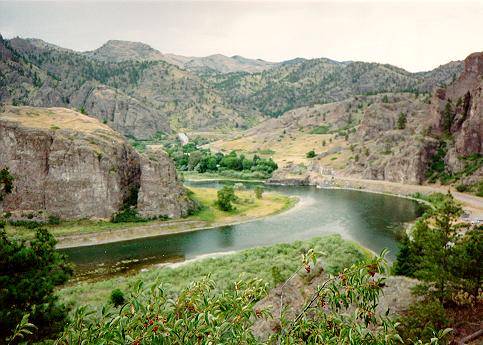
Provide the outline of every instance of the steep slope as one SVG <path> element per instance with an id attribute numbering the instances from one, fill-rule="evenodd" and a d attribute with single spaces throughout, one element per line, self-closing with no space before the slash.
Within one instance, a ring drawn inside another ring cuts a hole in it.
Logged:
<path id="1" fill-rule="evenodd" d="M 256 119 L 257 114 L 253 113 L 241 115 L 227 104 L 217 93 L 206 85 L 199 77 L 177 67 L 161 61 L 142 61 L 130 60 L 119 62 L 107 62 L 93 59 L 79 53 L 57 48 L 17 38 L 9 41 L 0 40 L 2 54 L 0 62 L 0 84 L 4 86 L 0 94 L 0 101 L 38 106 L 65 106 L 84 110 L 88 114 L 98 118 L 123 134 L 139 138 L 148 138 L 157 132 L 168 132 L 172 129 L 186 128 L 207 129 L 232 128 L 238 126 L 246 126 Z"/>
<path id="2" fill-rule="evenodd" d="M 14 189 L 12 194 L 8 195 L 0 205 L 0 210 L 12 212 L 14 217 L 22 218 L 22 214 L 35 214 L 43 212 L 63 218 L 106 218 L 127 206 L 136 206 L 141 214 L 149 216 L 162 216 L 179 217 L 188 213 L 191 204 L 182 185 L 177 179 L 172 161 L 164 154 L 159 152 L 149 157 L 139 155 L 122 136 L 97 120 L 65 108 L 49 108 L 13 107 L 7 106 L 0 111 L 0 169 L 7 167 L 14 178 Z"/>
<path id="3" fill-rule="evenodd" d="M 235 135 L 229 140 L 222 140 L 209 145 L 215 150 L 237 150 L 250 154 L 260 154 L 273 157 L 281 168 L 274 176 L 275 181 L 293 178 L 307 182 L 311 175 L 346 175 L 363 178 L 415 184 L 430 182 L 455 183 L 467 185 L 472 188 L 483 179 L 482 156 L 482 99 L 481 95 L 483 70 L 482 53 L 474 53 L 466 59 L 463 73 L 453 83 L 430 94 L 400 93 L 355 96 L 339 102 L 306 106 L 286 111 L 282 116 L 265 121 L 244 133 Z M 431 83 L 440 78 L 447 78 L 450 74 L 441 67 L 432 74 L 428 72 L 424 83 Z M 307 158 L 306 153 L 312 150 L 316 153 L 314 158 Z M 456 64 L 450 64 L 449 68 L 454 68 Z"/>
<path id="4" fill-rule="evenodd" d="M 387 111 L 365 115 L 357 132 L 351 140 L 351 144 L 360 148 L 354 151 L 362 158 L 350 165 L 350 173 L 361 173 L 362 177 L 400 182 L 421 183 L 425 181 L 447 183 L 458 182 L 471 185 L 483 179 L 482 154 L 483 126 L 483 99 L 481 92 L 483 85 L 483 53 L 474 53 L 465 59 L 464 70 L 457 80 L 445 87 L 435 90 L 429 104 L 419 112 L 419 116 L 412 110 L 404 106 L 395 106 L 392 114 Z M 407 118 L 407 124 L 402 129 L 398 128 L 397 120 L 402 113 Z M 362 146 L 371 153 L 367 157 L 362 152 Z"/>

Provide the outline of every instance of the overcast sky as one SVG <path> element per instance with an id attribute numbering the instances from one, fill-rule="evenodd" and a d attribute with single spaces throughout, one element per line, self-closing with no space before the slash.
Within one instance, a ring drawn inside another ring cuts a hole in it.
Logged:
<path id="1" fill-rule="evenodd" d="M 29 1 L 0 1 L 0 33 L 5 37 L 10 38 L 15 36 L 39 38 L 61 46 L 77 50 L 94 50 L 109 39 L 118 39 L 144 42 L 165 53 L 173 53 L 192 56 L 202 56 L 218 53 L 278 61 L 301 57 L 309 58 L 326 57 L 339 61 L 350 60 L 390 63 L 412 71 L 428 70 L 450 61 L 463 59 L 471 52 L 483 50 L 483 0 L 471 1 L 460 0 L 448 1 L 425 0 L 411 1 L 402 0 L 370 1 L 355 0 L 345 1 L 285 1 L 281 2 L 248 0 L 242 1 L 158 1 L 146 2 L 138 0 L 112 1 L 59 1 L 53 2 Z"/>

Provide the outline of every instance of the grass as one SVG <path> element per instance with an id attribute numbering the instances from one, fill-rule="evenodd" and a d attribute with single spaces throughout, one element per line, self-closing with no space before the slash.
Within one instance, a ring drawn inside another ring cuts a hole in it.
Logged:
<path id="1" fill-rule="evenodd" d="M 175 231 L 186 228 L 186 223 L 195 220 L 204 222 L 199 226 L 211 226 L 215 224 L 220 224 L 220 225 L 245 221 L 277 213 L 289 208 L 296 203 L 296 199 L 283 195 L 275 193 L 265 193 L 262 199 L 257 199 L 253 191 L 235 191 L 240 200 L 235 205 L 236 209 L 229 212 L 224 212 L 218 209 L 214 204 L 217 198 L 217 190 L 213 188 L 190 188 L 194 193 L 194 198 L 199 201 L 202 206 L 201 210 L 197 213 L 184 219 L 174 220 L 170 220 L 170 225 L 163 228 L 167 231 Z M 161 223 L 166 223 L 166 220 L 153 220 L 140 223 L 138 222 L 114 223 L 106 220 L 86 220 L 61 221 L 59 224 L 46 224 L 42 226 L 46 228 L 55 236 L 58 237 L 69 235 L 94 233 L 133 228 Z M 8 234 L 17 236 L 28 240 L 34 237 L 35 231 L 26 225 L 16 226 L 7 223 L 6 230 Z"/>
<path id="2" fill-rule="evenodd" d="M 175 293 L 192 282 L 208 275 L 217 282 L 217 288 L 222 289 L 230 283 L 240 279 L 261 278 L 272 287 L 276 285 L 276 280 L 280 277 L 273 277 L 271 273 L 274 267 L 281 275 L 282 279 L 286 279 L 301 266 L 300 260 L 301 254 L 312 248 L 317 252 L 326 254 L 322 259 L 325 269 L 331 273 L 335 273 L 345 267 L 370 255 L 354 243 L 344 240 L 338 235 L 333 235 L 304 241 L 298 241 L 287 244 L 279 244 L 267 247 L 254 248 L 221 257 L 204 259 L 173 268 L 154 268 L 146 272 L 141 272 L 132 276 L 123 276 L 95 282 L 85 282 L 63 288 L 59 292 L 60 297 L 63 302 L 72 307 L 88 304 L 96 306 L 106 303 L 113 289 L 120 288 L 124 293 L 129 292 L 131 286 L 140 280 L 147 284 L 151 282 L 160 281 L 168 293 Z"/>
<path id="3" fill-rule="evenodd" d="M 328 134 L 330 130 L 330 126 L 328 125 L 321 125 L 319 126 L 314 128 L 310 130 L 309 134 Z"/>
<path id="4" fill-rule="evenodd" d="M 236 190 L 235 193 L 239 200 L 234 203 L 235 209 L 231 211 L 222 211 L 214 205 L 217 198 L 217 190 L 210 188 L 196 188 L 192 187 L 190 188 L 194 193 L 194 198 L 202 204 L 203 206 L 200 212 L 192 217 L 192 218 L 212 223 L 229 223 L 241 221 L 245 219 L 253 219 L 280 212 L 293 206 L 296 201 L 295 199 L 276 193 L 264 193 L 263 198 L 258 200 L 255 196 L 254 191 L 242 191 Z"/>

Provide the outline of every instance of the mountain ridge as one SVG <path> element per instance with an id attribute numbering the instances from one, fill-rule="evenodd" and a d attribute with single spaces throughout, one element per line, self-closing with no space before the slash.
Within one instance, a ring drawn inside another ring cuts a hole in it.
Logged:
<path id="1" fill-rule="evenodd" d="M 113 40 L 94 58 L 89 54 L 72 51 L 35 39 L 14 38 L 10 40 L 0 39 L 0 102 L 22 105 L 43 106 L 60 106 L 83 110 L 125 135 L 145 140 L 159 132 L 203 130 L 222 130 L 229 131 L 248 128 L 269 117 L 276 117 L 292 109 L 339 101 L 358 95 L 408 91 L 415 93 L 430 92 L 434 87 L 449 83 L 457 77 L 464 67 L 461 62 L 453 62 L 439 67 L 433 71 L 416 74 L 392 65 L 360 62 L 339 62 L 325 58 L 313 59 L 297 59 L 277 64 L 266 70 L 251 73 L 243 71 L 225 73 L 215 72 L 206 73 L 206 69 L 201 65 L 197 65 L 201 70 L 194 72 L 158 59 L 160 53 L 144 43 L 129 42 L 137 49 L 141 46 L 142 52 L 124 49 L 126 42 Z M 106 57 L 121 53 L 121 61 L 109 61 Z M 139 56 L 147 55 L 155 58 L 150 60 L 139 60 Z M 243 57 L 234 56 L 229 59 L 245 61 Z"/>

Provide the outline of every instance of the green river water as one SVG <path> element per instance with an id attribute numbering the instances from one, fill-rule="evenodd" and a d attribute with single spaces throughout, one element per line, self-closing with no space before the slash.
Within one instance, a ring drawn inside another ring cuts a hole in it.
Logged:
<path id="1" fill-rule="evenodd" d="M 334 189 L 320 189 L 313 187 L 279 186 L 265 186 L 266 189 L 297 197 L 301 200 L 294 208 L 280 214 L 241 224 L 214 228 L 198 231 L 83 247 L 71 248 L 63 250 L 77 266 L 77 279 L 95 278 L 100 276 L 133 272 L 154 264 L 187 260 L 203 255 L 244 249 L 252 247 L 312 238 L 329 234 L 339 234 L 344 238 L 354 241 L 376 252 L 386 248 L 390 250 L 389 259 L 393 259 L 397 252 L 397 231 L 404 223 L 415 221 L 422 209 L 416 201 L 398 197 L 350 190 Z M 215 182 L 193 183 L 198 186 L 215 187 L 219 188 L 222 184 Z M 248 183 L 247 188 L 254 187 Z"/>

